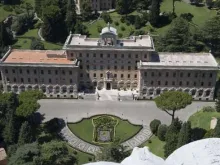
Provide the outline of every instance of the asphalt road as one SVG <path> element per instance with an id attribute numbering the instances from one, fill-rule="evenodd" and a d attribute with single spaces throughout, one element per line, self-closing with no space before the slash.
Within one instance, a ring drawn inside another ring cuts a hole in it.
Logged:
<path id="1" fill-rule="evenodd" d="M 142 124 L 147 125 L 154 119 L 159 119 L 163 123 L 168 125 L 171 121 L 171 116 L 170 116 L 156 107 L 154 101 L 99 101 L 87 100 L 53 99 L 44 99 L 39 101 L 41 105 L 39 112 L 44 115 L 44 121 L 47 121 L 55 117 L 62 118 L 69 122 L 75 122 L 80 120 L 84 118 L 99 114 L 108 114 L 115 115 L 128 120 L 135 124 Z M 181 120 L 185 121 L 194 113 L 199 110 L 204 106 L 214 106 L 214 102 L 193 102 L 193 103 L 180 111 L 176 112 L 176 116 L 178 116 Z"/>

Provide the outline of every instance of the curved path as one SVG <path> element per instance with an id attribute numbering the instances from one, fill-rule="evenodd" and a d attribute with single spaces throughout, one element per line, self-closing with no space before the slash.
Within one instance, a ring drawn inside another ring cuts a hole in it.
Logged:
<path id="1" fill-rule="evenodd" d="M 99 146 L 94 145 L 87 142 L 79 138 L 71 132 L 67 125 L 61 130 L 60 134 L 72 147 L 87 153 L 93 154 L 94 155 L 101 150 L 101 147 Z M 126 150 L 130 150 L 134 148 L 139 146 L 147 140 L 148 140 L 151 135 L 151 133 L 148 126 L 143 126 L 143 129 L 136 134 L 135 136 L 128 140 L 122 143 L 122 145 L 127 147 Z"/>

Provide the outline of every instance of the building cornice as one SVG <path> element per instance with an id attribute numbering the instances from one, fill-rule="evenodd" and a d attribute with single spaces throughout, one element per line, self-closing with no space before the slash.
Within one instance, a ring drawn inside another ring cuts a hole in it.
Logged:
<path id="1" fill-rule="evenodd" d="M 162 65 L 164 66 L 159 65 L 147 66 L 142 66 L 144 65 L 140 66 L 139 64 L 138 69 L 143 70 L 141 69 L 145 70 L 143 69 L 149 69 L 162 70 L 160 69 L 167 70 L 219 70 L 219 67 L 217 66 L 168 66 Z"/>

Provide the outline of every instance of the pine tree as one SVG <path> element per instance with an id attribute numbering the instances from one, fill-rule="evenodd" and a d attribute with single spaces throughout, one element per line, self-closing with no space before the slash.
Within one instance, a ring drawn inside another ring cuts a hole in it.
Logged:
<path id="1" fill-rule="evenodd" d="M 174 134 L 178 134 L 181 128 L 182 124 L 182 122 L 177 118 L 175 118 L 172 122 L 170 126 L 168 128 L 165 136 L 166 142 L 170 137 L 171 136 Z"/>
<path id="2" fill-rule="evenodd" d="M 178 136 L 178 141 L 177 148 L 178 148 L 184 145 L 189 143 L 191 140 L 191 123 L 189 122 L 185 122 L 182 126 L 182 127 Z"/>
<path id="3" fill-rule="evenodd" d="M 32 141 L 32 136 L 31 129 L 28 122 L 26 120 L 21 126 L 19 134 L 18 143 L 19 145 L 23 145 L 27 143 L 31 143 Z"/>
<path id="4" fill-rule="evenodd" d="M 7 123 L 5 126 L 4 130 L 3 131 L 3 135 L 4 141 L 7 145 L 14 144 L 15 142 L 16 136 L 15 123 L 15 119 L 14 114 L 12 110 L 9 110 L 6 116 L 6 118 L 8 122 Z"/>
<path id="5" fill-rule="evenodd" d="M 164 147 L 164 155 L 166 158 L 177 149 L 178 138 L 178 134 L 172 133 L 174 134 L 170 134 L 169 138 L 168 138 Z"/>
<path id="6" fill-rule="evenodd" d="M 39 18 L 40 17 L 42 16 L 42 0 L 35 0 L 35 2 L 34 0 L 35 4 L 34 7 L 35 5 L 35 10 Z"/>
<path id="7" fill-rule="evenodd" d="M 218 94 L 217 100 L 215 104 L 216 111 L 219 112 L 220 112 L 220 94 Z"/>
<path id="8" fill-rule="evenodd" d="M 158 25 L 160 10 L 160 6 L 161 0 L 152 0 L 150 11 L 149 16 L 149 22 L 152 23 L 150 24 L 154 26 Z"/>
<path id="9" fill-rule="evenodd" d="M 217 124 L 214 130 L 213 137 L 215 137 L 220 138 L 220 118 L 218 118 Z"/>

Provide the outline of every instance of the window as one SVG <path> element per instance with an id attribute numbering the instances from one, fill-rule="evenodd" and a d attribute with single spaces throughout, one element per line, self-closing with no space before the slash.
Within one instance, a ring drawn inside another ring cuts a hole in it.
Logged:
<path id="1" fill-rule="evenodd" d="M 205 85 L 204 84 L 204 82 L 201 82 L 201 86 Z"/>
<path id="2" fill-rule="evenodd" d="M 180 77 L 183 77 L 183 73 L 180 73 Z"/>
<path id="3" fill-rule="evenodd" d="M 121 66 L 122 71 L 124 68 L 124 66 Z"/>
<path id="4" fill-rule="evenodd" d="M 38 83 L 38 79 L 36 77 L 35 79 L 35 83 Z"/>
<path id="5" fill-rule="evenodd" d="M 87 65 L 87 70 L 89 70 L 89 65 Z"/>
<path id="6" fill-rule="evenodd" d="M 151 76 L 154 77 L 154 72 L 151 72 Z"/>
<path id="7" fill-rule="evenodd" d="M 166 87 L 168 84 L 168 82 L 166 80 L 165 83 Z"/>
<path id="8" fill-rule="evenodd" d="M 153 83 L 155 82 L 151 81 L 151 85 L 155 84 Z"/>
<path id="9" fill-rule="evenodd" d="M 37 72 L 38 71 L 34 70 L 34 74 L 37 74 Z"/>
<path id="10" fill-rule="evenodd" d="M 137 78 L 137 74 L 136 75 L 135 73 L 134 78 Z"/>
<path id="11" fill-rule="evenodd" d="M 87 77 L 89 78 L 89 73 L 87 73 Z"/>
<path id="12" fill-rule="evenodd" d="M 94 72 L 93 77 L 96 77 L 96 73 L 95 74 Z"/>
<path id="13" fill-rule="evenodd" d="M 172 81 L 172 85 L 175 85 L 175 81 Z"/>
<path id="14" fill-rule="evenodd" d="M 137 70 L 137 66 L 135 66 L 135 70 Z"/>
<path id="15" fill-rule="evenodd" d="M 205 73 L 203 73 L 202 75 L 203 79 L 205 77 Z"/>
<path id="16" fill-rule="evenodd" d="M 166 77 L 170 76 L 169 75 L 168 71 L 167 73 L 166 71 Z"/>
<path id="17" fill-rule="evenodd" d="M 194 82 L 194 86 L 196 86 L 196 82 Z"/>
<path id="18" fill-rule="evenodd" d="M 8 71 L 9 70 L 5 69 L 5 73 L 8 73 Z"/>
<path id="19" fill-rule="evenodd" d="M 80 73 L 80 77 L 83 77 L 83 73 Z"/>
<path id="20" fill-rule="evenodd" d="M 69 71 L 69 75 L 72 75 L 72 71 Z"/>
<path id="21" fill-rule="evenodd" d="M 128 78 L 130 78 L 130 74 L 128 74 Z"/>
<path id="22" fill-rule="evenodd" d="M 192 76 L 190 75 L 192 74 L 188 73 L 188 77 Z"/>
<path id="23" fill-rule="evenodd" d="M 115 71 L 117 68 L 117 66 L 114 66 Z"/>
<path id="24" fill-rule="evenodd" d="M 110 54 L 108 54 L 107 57 L 110 58 Z"/>
<path id="25" fill-rule="evenodd" d="M 162 84 L 160 83 L 162 82 L 158 81 L 158 85 Z"/>
<path id="26" fill-rule="evenodd" d="M 103 54 L 100 54 L 100 58 L 103 58 Z"/>
<path id="27" fill-rule="evenodd" d="M 51 74 L 51 70 L 48 70 L 48 74 Z"/>
<path id="28" fill-rule="evenodd" d="M 58 71 L 56 69 L 55 72 L 56 76 L 58 73 Z"/>
<path id="29" fill-rule="evenodd" d="M 187 81 L 186 85 L 188 86 L 189 85 L 189 81 Z"/>
<path id="30" fill-rule="evenodd" d="M 22 69 L 20 69 L 20 74 L 22 74 Z"/>
<path id="31" fill-rule="evenodd" d="M 82 54 L 80 52 L 79 57 L 82 57 Z"/>
<path id="32" fill-rule="evenodd" d="M 144 58 L 147 58 L 147 54 L 146 55 L 145 53 Z"/>
<path id="33" fill-rule="evenodd" d="M 131 58 L 131 54 L 130 55 L 129 53 L 128 58 Z"/>
<path id="34" fill-rule="evenodd" d="M 31 81 L 29 77 L 28 80 L 29 84 Z"/>
<path id="35" fill-rule="evenodd" d="M 71 57 L 73 57 L 73 53 L 71 53 Z"/>
<path id="36" fill-rule="evenodd" d="M 41 70 L 41 74 L 44 74 L 44 72 L 45 71 Z"/>
<path id="37" fill-rule="evenodd" d="M 110 66 L 107 66 L 107 69 L 110 69 Z"/>
<path id="38" fill-rule="evenodd" d="M 21 79 L 21 83 L 25 82 L 24 81 L 22 77 Z"/>
<path id="39" fill-rule="evenodd" d="M 138 54 L 136 54 L 135 57 L 138 58 Z"/>
<path id="40" fill-rule="evenodd" d="M 124 54 L 122 54 L 121 57 L 124 58 Z"/>
<path id="41" fill-rule="evenodd" d="M 211 82 L 210 83 L 209 81 L 208 86 L 211 86 Z"/>
<path id="42" fill-rule="evenodd" d="M 16 82 L 16 78 L 14 78 L 14 82 Z"/>
<path id="43" fill-rule="evenodd" d="M 84 66 L 80 65 L 80 69 L 83 69 L 83 67 Z"/>
<path id="44" fill-rule="evenodd" d="M 161 72 L 159 72 L 158 75 L 161 76 Z"/>
<path id="45" fill-rule="evenodd" d="M 96 54 L 94 52 L 93 57 L 96 57 Z"/>
<path id="46" fill-rule="evenodd" d="M 114 54 L 114 57 L 117 58 L 117 54 Z"/>
<path id="47" fill-rule="evenodd" d="M 144 76 L 147 77 L 147 72 L 144 72 Z"/>
<path id="48" fill-rule="evenodd" d="M 72 79 L 70 79 L 70 83 L 72 83 Z"/>
<path id="49" fill-rule="evenodd" d="M 12 72 L 15 73 L 15 70 L 13 68 Z"/>
<path id="50" fill-rule="evenodd" d="M 182 85 L 182 81 L 180 81 L 179 83 L 180 87 Z"/>
<path id="51" fill-rule="evenodd" d="M 102 72 L 100 75 L 101 79 L 103 76 Z"/>
<path id="52" fill-rule="evenodd" d="M 89 57 L 89 53 L 87 53 L 87 57 Z"/>
<path id="53" fill-rule="evenodd" d="M 49 77 L 49 83 L 51 83 L 51 79 Z"/>
<path id="54" fill-rule="evenodd" d="M 96 66 L 94 64 L 93 69 L 96 70 Z"/>
<path id="55" fill-rule="evenodd" d="M 114 74 L 114 78 L 117 78 L 117 74 Z"/>
<path id="56" fill-rule="evenodd" d="M 125 75 L 121 74 L 121 78 L 125 77 L 123 76 Z"/>
<path id="57" fill-rule="evenodd" d="M 128 66 L 128 70 L 131 70 L 131 66 Z"/>
<path id="58" fill-rule="evenodd" d="M 176 73 L 173 73 L 173 77 L 176 77 Z"/>
<path id="59" fill-rule="evenodd" d="M 100 69 L 103 70 L 103 66 L 101 64 Z"/>
<path id="60" fill-rule="evenodd" d="M 128 61 L 129 64 L 132 62 Z"/>
<path id="61" fill-rule="evenodd" d="M 195 73 L 195 77 L 197 78 L 198 77 L 198 73 Z"/>
<path id="62" fill-rule="evenodd" d="M 212 73 L 211 72 L 209 77 L 211 78 L 212 77 Z"/>
<path id="63" fill-rule="evenodd" d="M 65 75 L 65 70 L 62 70 L 62 74 Z"/>

